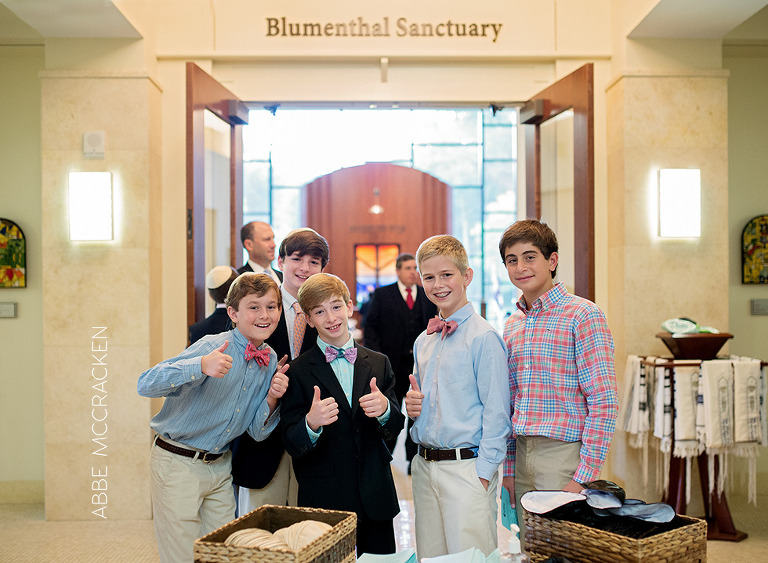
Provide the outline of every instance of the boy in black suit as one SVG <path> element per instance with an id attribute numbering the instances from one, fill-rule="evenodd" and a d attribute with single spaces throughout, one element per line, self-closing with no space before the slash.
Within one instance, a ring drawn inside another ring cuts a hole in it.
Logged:
<path id="1" fill-rule="evenodd" d="M 329 248 L 326 239 L 310 228 L 300 228 L 289 233 L 282 241 L 279 249 L 278 264 L 283 273 L 282 292 L 282 312 L 276 329 L 266 342 L 276 352 L 278 359 L 287 356 L 291 359 L 315 345 L 317 333 L 306 321 L 297 301 L 298 289 L 311 275 L 321 272 L 329 262 Z M 280 427 L 265 440 L 257 443 L 246 432 L 232 443 L 233 458 L 232 463 L 233 483 L 239 487 L 238 504 L 238 514 L 242 515 L 264 504 L 296 505 L 296 480 L 291 470 L 291 460 L 282 443 L 282 433 Z"/>
<path id="2" fill-rule="evenodd" d="M 285 448 L 292 457 L 299 486 L 298 505 L 310 507 L 354 511 L 357 515 L 357 553 L 394 553 L 396 549 L 393 521 L 399 507 L 390 465 L 392 457 L 384 441 L 396 436 L 404 421 L 394 393 L 394 375 L 387 357 L 356 344 L 350 335 L 347 322 L 354 312 L 348 289 L 339 277 L 322 273 L 311 276 L 299 289 L 298 298 L 310 326 L 318 330 L 317 344 L 290 363 L 289 374 L 292 382 L 282 400 L 281 415 Z"/>
<path id="3" fill-rule="evenodd" d="M 238 275 L 237 271 L 229 266 L 216 266 L 210 270 L 206 276 L 206 285 L 209 295 L 216 305 L 214 312 L 204 319 L 195 323 L 189 327 L 189 341 L 190 345 L 204 336 L 211 334 L 217 334 L 231 329 L 232 327 L 225 302 L 229 288 Z"/>
<path id="4" fill-rule="evenodd" d="M 416 339 L 427 327 L 429 320 L 438 314 L 437 306 L 428 299 L 423 289 L 419 284 L 419 275 L 415 258 L 412 254 L 404 253 L 397 256 L 396 267 L 398 281 L 392 284 L 380 287 L 373 293 L 364 324 L 364 346 L 387 355 L 394 371 L 396 382 L 394 391 L 400 406 L 409 388 L 409 376 L 414 370 L 413 346 Z M 409 435 L 413 422 L 410 418 L 405 443 L 405 450 L 410 472 L 410 463 L 418 450 Z M 386 445 L 393 451 L 397 440 L 393 440 Z"/>

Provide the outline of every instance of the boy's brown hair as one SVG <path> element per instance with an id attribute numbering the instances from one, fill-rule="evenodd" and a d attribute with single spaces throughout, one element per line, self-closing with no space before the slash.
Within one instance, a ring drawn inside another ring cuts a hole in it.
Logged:
<path id="1" fill-rule="evenodd" d="M 275 290 L 278 306 L 282 310 L 282 296 L 281 291 L 277 283 L 268 275 L 263 273 L 245 272 L 237 277 L 230 287 L 226 299 L 226 305 L 238 310 L 240 301 L 245 297 L 252 294 L 261 297 L 271 290 Z"/>
<path id="2" fill-rule="evenodd" d="M 556 235 L 546 223 L 533 219 L 527 219 L 518 221 L 509 226 L 503 234 L 499 243 L 499 249 L 502 261 L 505 262 L 505 252 L 509 247 L 521 242 L 527 242 L 537 247 L 544 257 L 548 260 L 554 252 L 558 252 L 558 243 Z M 556 268 L 550 273 L 553 279 L 556 273 Z"/>
<path id="3" fill-rule="evenodd" d="M 417 251 L 416 256 L 417 264 L 420 271 L 422 270 L 422 265 L 425 260 L 438 256 L 444 256 L 454 263 L 462 275 L 468 270 L 469 266 L 468 256 L 466 250 L 460 241 L 451 235 L 442 234 L 433 236 L 422 242 Z"/>
<path id="4" fill-rule="evenodd" d="M 281 242 L 279 250 L 279 256 L 282 260 L 296 252 L 301 256 L 308 255 L 320 259 L 322 267 L 324 269 L 329 260 L 329 247 L 326 239 L 311 228 L 301 228 L 290 232 Z"/>
<path id="5" fill-rule="evenodd" d="M 325 273 L 318 273 L 309 277 L 299 288 L 297 298 L 300 305 L 305 314 L 309 315 L 311 310 L 319 305 L 326 300 L 335 297 L 340 297 L 346 305 L 350 300 L 350 293 L 347 286 L 341 279 L 334 275 Z"/>

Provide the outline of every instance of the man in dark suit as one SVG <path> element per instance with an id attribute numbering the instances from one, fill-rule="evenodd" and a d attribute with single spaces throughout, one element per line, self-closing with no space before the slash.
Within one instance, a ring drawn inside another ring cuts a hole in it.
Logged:
<path id="1" fill-rule="evenodd" d="M 316 345 L 292 362 L 288 371 L 290 385 L 281 402 L 281 417 L 285 447 L 292 457 L 299 486 L 298 505 L 318 508 L 353 511 L 357 514 L 357 553 L 394 553 L 396 548 L 393 521 L 399 507 L 390 465 L 392 457 L 383 441 L 396 436 L 405 419 L 398 407 L 393 390 L 394 375 L 386 356 L 357 345 L 350 336 L 347 324 L 353 310 L 346 285 L 336 276 L 320 274 L 309 279 L 300 289 L 299 298 L 310 325 L 316 328 L 319 336 Z"/>
<path id="2" fill-rule="evenodd" d="M 266 273 L 279 284 L 283 281 L 282 272 L 273 269 L 271 264 L 275 257 L 275 251 L 276 247 L 273 230 L 269 224 L 259 221 L 253 221 L 244 225 L 241 230 L 241 241 L 249 256 L 248 261 L 237 271 L 240 275 L 245 272 Z"/>
<path id="3" fill-rule="evenodd" d="M 405 253 L 397 257 L 396 268 L 398 279 L 396 283 L 381 287 L 374 291 L 366 317 L 363 334 L 365 346 L 388 356 L 396 378 L 395 391 L 399 406 L 409 388 L 409 376 L 413 371 L 413 345 L 417 336 L 426 329 L 429 319 L 437 315 L 437 307 L 427 299 L 422 287 L 418 285 L 419 277 L 415 256 Z M 410 432 L 406 433 L 406 457 L 410 463 L 416 452 L 416 447 L 410 438 Z M 396 436 L 394 441 L 390 441 L 387 445 L 393 450 L 396 442 Z M 409 430 L 412 423 L 409 419 Z"/>
<path id="4" fill-rule="evenodd" d="M 195 323 L 189 327 L 189 343 L 192 344 L 204 336 L 211 334 L 217 334 L 232 329 L 231 322 L 227 312 L 225 301 L 229 288 L 238 275 L 237 271 L 229 266 L 216 266 L 210 270 L 206 276 L 206 285 L 209 295 L 216 305 L 214 312 L 204 319 Z"/>
<path id="5" fill-rule="evenodd" d="M 326 239 L 311 229 L 306 228 L 293 231 L 286 236 L 280 246 L 278 264 L 283 272 L 283 282 L 281 288 L 283 309 L 276 329 L 266 342 L 276 353 L 279 359 L 286 355 L 292 359 L 316 345 L 317 331 L 306 323 L 305 314 L 297 312 L 297 298 L 299 287 L 313 274 L 321 272 L 329 261 L 329 249 Z M 232 444 L 232 473 L 234 485 L 239 486 L 238 509 L 240 516 L 264 504 L 296 505 L 296 488 L 295 479 L 292 475 L 290 457 L 285 453 L 280 426 L 265 441 L 257 442 L 246 433 L 237 438 Z"/>

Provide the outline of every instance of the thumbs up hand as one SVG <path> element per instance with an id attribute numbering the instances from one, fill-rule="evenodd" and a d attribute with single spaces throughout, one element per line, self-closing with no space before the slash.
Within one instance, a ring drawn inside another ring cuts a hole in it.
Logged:
<path id="1" fill-rule="evenodd" d="M 219 378 L 223 378 L 232 367 L 232 357 L 224 353 L 230 343 L 226 340 L 225 343 L 217 349 L 206 355 L 201 358 L 201 369 L 202 373 L 208 376 Z"/>
<path id="2" fill-rule="evenodd" d="M 318 386 L 314 386 L 314 393 L 310 410 L 306 416 L 307 425 L 315 432 L 321 427 L 333 423 L 338 419 L 338 405 L 333 397 L 329 397 L 325 399 L 321 399 L 320 390 Z"/>
<path id="3" fill-rule="evenodd" d="M 271 411 L 275 410 L 278 400 L 286 393 L 289 383 L 289 379 L 286 373 L 290 365 L 285 363 L 287 356 L 285 356 L 278 364 L 278 368 L 272 378 L 267 395 L 267 400 Z"/>
<path id="4" fill-rule="evenodd" d="M 368 417 L 378 417 L 382 415 L 386 412 L 388 405 L 388 400 L 384 394 L 377 388 L 376 378 L 371 378 L 370 385 L 371 392 L 359 398 L 360 405 Z"/>
<path id="5" fill-rule="evenodd" d="M 410 373 L 409 378 L 411 387 L 406 394 L 405 398 L 406 412 L 410 418 L 416 418 L 421 414 L 422 402 L 424 395 L 421 391 L 417 381 L 414 375 Z"/>

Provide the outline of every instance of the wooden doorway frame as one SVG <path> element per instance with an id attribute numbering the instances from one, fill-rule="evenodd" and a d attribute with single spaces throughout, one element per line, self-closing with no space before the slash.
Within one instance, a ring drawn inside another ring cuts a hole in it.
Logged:
<path id="1" fill-rule="evenodd" d="M 525 108 L 533 108 L 528 116 L 522 114 L 521 124 L 529 125 L 525 131 L 526 161 L 526 213 L 529 218 L 541 219 L 541 124 L 572 108 L 574 117 L 574 257 L 576 266 L 574 294 L 595 301 L 594 188 L 594 67 L 593 63 L 588 63 L 535 95 L 526 103 Z"/>
<path id="2" fill-rule="evenodd" d="M 187 239 L 187 322 L 188 326 L 204 318 L 205 314 L 205 180 L 205 138 L 204 111 L 209 110 L 230 125 L 230 223 L 231 227 L 230 258 L 231 266 L 237 263 L 237 254 L 240 249 L 239 235 L 242 224 L 243 171 L 242 164 L 242 102 L 232 93 L 194 63 L 186 62 L 186 155 L 187 215 L 186 219 Z"/>

